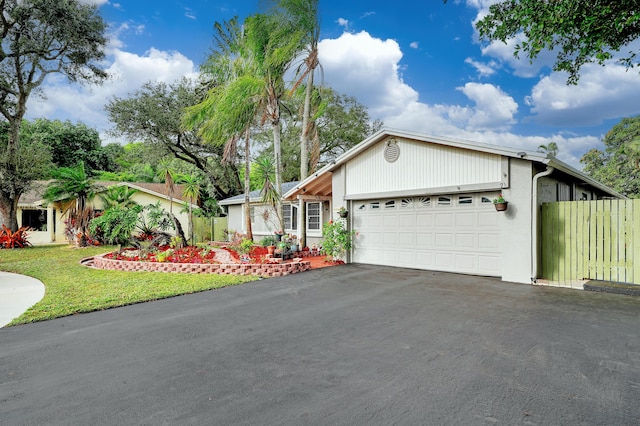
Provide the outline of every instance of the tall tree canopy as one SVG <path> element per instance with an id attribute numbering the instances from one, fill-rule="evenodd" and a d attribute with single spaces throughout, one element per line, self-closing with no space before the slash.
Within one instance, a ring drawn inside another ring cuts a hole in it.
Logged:
<path id="1" fill-rule="evenodd" d="M 168 153 L 196 167 L 206 176 L 215 190 L 216 195 L 223 198 L 236 194 L 239 188 L 238 174 L 234 164 L 222 164 L 223 147 L 202 143 L 202 138 L 194 131 L 184 129 L 181 124 L 184 109 L 197 103 L 199 99 L 196 84 L 188 79 L 183 79 L 173 83 L 151 82 L 145 83 L 141 89 L 124 98 L 114 97 L 105 107 L 114 126 L 112 134 L 126 136 L 132 139 L 142 139 L 146 145 L 153 146 L 159 160 Z"/>
<path id="2" fill-rule="evenodd" d="M 637 0 L 596 0 L 592 1 L 576 0 L 506 0 L 491 5 L 488 14 L 477 23 L 481 38 L 506 42 L 523 32 L 525 39 L 516 45 L 515 55 L 518 56 L 522 53 L 531 60 L 535 59 L 543 49 L 552 50 L 557 54 L 554 70 L 569 72 L 568 84 L 576 84 L 579 78 L 580 67 L 588 63 L 597 63 L 602 65 L 614 57 L 614 53 L 628 49 L 618 61 L 629 68 L 637 66 L 637 46 L 630 45 L 640 34 L 640 7 Z"/>
<path id="3" fill-rule="evenodd" d="M 18 168 L 19 136 L 28 98 L 42 85 L 48 75 L 57 73 L 65 75 L 70 81 L 103 81 L 107 75 L 101 68 L 100 62 L 104 57 L 104 47 L 107 41 L 105 34 L 106 24 L 98 14 L 96 6 L 82 4 L 77 0 L 0 0 L 2 11 L 0 18 L 0 32 L 2 39 L 0 46 L 0 113 L 10 125 L 5 149 L 0 154 L 0 222 L 15 230 L 17 226 L 16 212 L 18 199 L 31 182 L 20 179 Z"/>
<path id="4" fill-rule="evenodd" d="M 72 167 L 82 161 L 88 170 L 114 171 L 117 166 L 110 152 L 113 148 L 103 149 L 98 131 L 89 127 L 82 123 L 73 124 L 69 121 L 49 120 L 41 118 L 27 124 L 32 138 L 37 138 L 50 148 L 53 163 L 59 167 Z"/>
<path id="5" fill-rule="evenodd" d="M 604 142 L 606 148 L 605 152 L 593 148 L 583 156 L 580 161 L 584 166 L 585 172 L 601 182 L 630 197 L 640 198 L 640 116 L 623 119 L 605 135 Z"/>
<path id="6" fill-rule="evenodd" d="M 276 186 L 280 193 L 281 185 L 281 104 L 287 92 L 284 77 L 299 49 L 302 33 L 285 21 L 271 15 L 258 14 L 247 17 L 241 27 L 236 19 L 222 23 L 216 23 L 216 47 L 203 70 L 208 75 L 212 86 L 202 102 L 187 110 L 184 122 L 187 128 L 196 128 L 205 141 L 215 144 L 223 144 L 230 140 L 237 140 L 242 132 L 246 133 L 254 120 L 260 116 L 260 124 L 269 124 L 272 131 Z M 278 201 L 278 210 L 282 207 Z"/>
<path id="7" fill-rule="evenodd" d="M 371 121 L 367 108 L 353 97 L 339 93 L 328 87 L 314 89 L 315 95 L 312 102 L 314 129 L 314 136 L 312 140 L 309 161 L 309 170 L 312 174 L 319 168 L 334 160 L 348 150 L 380 129 L 384 124 L 378 120 Z M 301 180 L 299 139 L 301 131 L 301 115 L 304 93 L 296 92 L 296 95 L 287 100 L 285 110 L 290 111 L 291 115 L 285 115 L 286 124 L 282 133 L 283 182 Z M 258 155 L 272 154 L 270 143 L 270 135 L 266 132 L 261 132 L 254 135 L 262 148 Z"/>

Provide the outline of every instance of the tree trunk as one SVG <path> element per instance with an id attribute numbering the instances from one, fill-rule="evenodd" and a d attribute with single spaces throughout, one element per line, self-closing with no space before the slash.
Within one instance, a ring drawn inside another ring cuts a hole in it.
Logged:
<path id="1" fill-rule="evenodd" d="M 3 224 L 9 228 L 13 232 L 17 231 L 18 227 L 17 216 L 17 210 L 19 195 L 15 196 L 12 196 L 4 191 L 0 191 L 0 224 Z"/>
<path id="2" fill-rule="evenodd" d="M 2 183 L 8 187 L 0 191 L 0 221 L 13 232 L 17 231 L 18 227 L 17 216 L 17 211 L 19 199 L 22 194 L 21 185 L 16 180 L 16 161 L 18 150 L 20 128 L 24 111 L 24 103 L 19 100 L 18 107 L 17 117 L 9 119 L 9 127 L 7 147 L 5 155 L 6 161 L 5 166 L 6 170 L 6 174 L 9 178 L 7 182 Z"/>
<path id="3" fill-rule="evenodd" d="M 304 102 L 302 128 L 300 143 L 300 180 L 303 181 L 308 177 L 309 149 L 310 118 L 310 106 L 314 80 L 314 74 L 312 70 L 308 76 Z M 299 207 L 301 219 L 298 224 L 300 228 L 299 233 L 299 239 L 301 248 L 306 247 L 306 203 L 301 199 Z"/>
<path id="4" fill-rule="evenodd" d="M 274 121 L 272 125 L 273 128 L 274 144 L 275 172 L 275 183 L 278 194 L 276 206 L 280 229 L 284 231 L 284 223 L 282 211 L 282 179 L 281 172 L 282 174 L 281 161 L 281 127 L 279 119 Z"/>
<path id="5" fill-rule="evenodd" d="M 252 226 L 251 222 L 250 211 L 250 146 L 250 131 L 247 126 L 245 137 L 245 168 L 244 191 L 244 203 L 245 219 L 245 223 L 247 238 L 253 240 Z"/>
<path id="6" fill-rule="evenodd" d="M 182 226 L 180 222 L 175 215 L 171 214 L 171 216 L 177 235 L 181 238 L 183 247 L 184 246 L 188 246 L 188 242 L 185 236 Z"/>

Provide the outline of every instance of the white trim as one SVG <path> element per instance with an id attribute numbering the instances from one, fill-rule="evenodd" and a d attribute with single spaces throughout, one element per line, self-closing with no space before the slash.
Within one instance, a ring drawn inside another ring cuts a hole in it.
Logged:
<path id="1" fill-rule="evenodd" d="M 322 236 L 323 214 L 323 207 L 324 203 L 321 201 L 312 201 L 310 202 L 306 202 L 306 213 L 305 224 L 307 236 L 317 237 Z M 318 224 L 319 228 L 317 229 L 309 229 L 309 204 L 318 204 L 318 220 L 319 220 Z"/>

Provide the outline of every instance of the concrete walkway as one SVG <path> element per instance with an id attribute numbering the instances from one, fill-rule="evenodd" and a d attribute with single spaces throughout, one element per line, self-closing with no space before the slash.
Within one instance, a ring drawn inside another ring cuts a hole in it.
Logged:
<path id="1" fill-rule="evenodd" d="M 36 303 L 42 299 L 45 293 L 45 287 L 42 282 L 34 278 L 22 275 L 0 271 L 0 327 L 3 327 L 19 316 Z"/>

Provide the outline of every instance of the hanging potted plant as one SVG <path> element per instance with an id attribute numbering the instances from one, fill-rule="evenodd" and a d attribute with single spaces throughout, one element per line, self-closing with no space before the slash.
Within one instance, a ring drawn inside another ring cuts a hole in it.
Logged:
<path id="1" fill-rule="evenodd" d="M 346 218 L 348 215 L 348 209 L 347 211 L 345 207 L 340 207 L 337 212 L 338 212 L 338 215 L 342 218 Z"/>
<path id="2" fill-rule="evenodd" d="M 494 208 L 495 206 L 496 211 L 503 211 L 507 210 L 508 206 L 508 201 L 505 200 L 502 193 L 500 193 L 498 197 L 493 200 Z"/>

